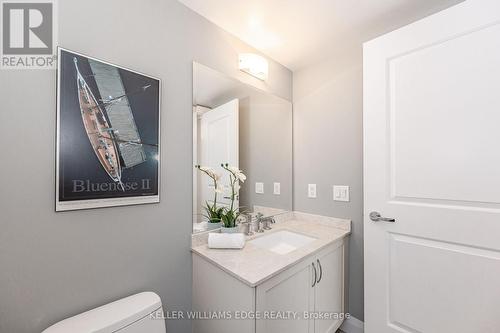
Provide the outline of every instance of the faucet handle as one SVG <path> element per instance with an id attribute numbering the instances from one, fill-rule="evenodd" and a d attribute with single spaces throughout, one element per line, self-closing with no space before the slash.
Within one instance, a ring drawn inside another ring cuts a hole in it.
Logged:
<path id="1" fill-rule="evenodd" d="M 243 223 L 245 229 L 244 230 L 245 235 L 247 236 L 251 236 L 255 233 L 252 231 L 252 227 L 251 218 L 249 222 L 247 219 L 247 221 Z"/>
<path id="2" fill-rule="evenodd" d="M 260 218 L 257 221 L 257 228 L 258 228 L 257 232 L 259 233 L 263 233 L 265 228 L 264 223 L 265 223 L 264 219 Z"/>
<path id="3" fill-rule="evenodd" d="M 268 217 L 262 220 L 264 225 L 263 229 L 266 230 L 270 230 L 272 229 L 270 225 L 272 222 L 272 218 Z"/>

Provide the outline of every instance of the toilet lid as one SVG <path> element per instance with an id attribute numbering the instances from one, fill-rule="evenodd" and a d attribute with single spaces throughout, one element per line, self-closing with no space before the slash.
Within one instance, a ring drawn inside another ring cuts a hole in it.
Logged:
<path id="1" fill-rule="evenodd" d="M 92 332 L 96 333 L 113 332 L 118 330 L 152 313 L 161 309 L 161 300 L 159 296 L 152 292 L 143 292 L 116 301 L 66 319 L 57 323 L 43 331 L 42 333 L 85 333 Z"/>

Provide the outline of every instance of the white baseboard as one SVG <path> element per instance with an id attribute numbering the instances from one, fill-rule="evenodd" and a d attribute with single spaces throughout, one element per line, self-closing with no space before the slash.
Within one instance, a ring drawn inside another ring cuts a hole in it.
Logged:
<path id="1" fill-rule="evenodd" d="M 350 316 L 350 317 L 346 319 L 340 328 L 343 332 L 348 333 L 363 333 L 364 331 L 364 323 L 358 319 L 354 317 Z"/>

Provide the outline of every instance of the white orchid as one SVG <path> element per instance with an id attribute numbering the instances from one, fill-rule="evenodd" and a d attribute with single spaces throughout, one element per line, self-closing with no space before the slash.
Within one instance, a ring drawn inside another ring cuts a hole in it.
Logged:
<path id="1" fill-rule="evenodd" d="M 239 181 L 244 182 L 246 179 L 246 177 L 242 170 L 239 169 L 239 168 L 232 166 L 227 166 L 227 170 L 231 172 Z"/>
<path id="2" fill-rule="evenodd" d="M 237 177 L 243 184 L 247 178 L 246 175 L 241 172 L 237 174 Z"/>
<path id="3" fill-rule="evenodd" d="M 234 173 L 238 173 L 243 171 L 238 168 L 233 166 L 227 166 L 227 169 L 232 172 Z"/>
<path id="4" fill-rule="evenodd" d="M 222 214 L 221 219 L 226 227 L 236 227 L 236 222 L 241 213 L 240 207 L 234 207 L 235 200 L 241 187 L 239 182 L 243 183 L 246 179 L 246 177 L 242 170 L 234 166 L 230 166 L 226 163 L 227 164 L 221 164 L 221 167 L 225 170 L 229 172 L 230 185 L 229 186 L 231 193 L 230 200 L 231 198 L 231 203 L 230 207 L 224 209 L 224 213 Z"/>
<path id="5" fill-rule="evenodd" d="M 224 186 L 218 183 L 222 176 L 216 173 L 213 168 L 208 167 L 204 166 L 196 165 L 195 167 L 205 174 L 211 178 L 213 182 L 214 196 L 213 205 L 210 205 L 207 201 L 206 204 L 205 211 L 208 213 L 205 215 L 209 220 L 209 222 L 220 222 L 223 211 L 223 207 L 217 207 L 217 194 L 222 194 L 224 190 Z"/>
<path id="6" fill-rule="evenodd" d="M 219 175 L 215 173 L 214 169 L 209 167 L 200 166 L 198 167 L 202 172 L 206 173 L 209 177 L 215 179 L 213 180 L 217 180 L 221 177 Z"/>

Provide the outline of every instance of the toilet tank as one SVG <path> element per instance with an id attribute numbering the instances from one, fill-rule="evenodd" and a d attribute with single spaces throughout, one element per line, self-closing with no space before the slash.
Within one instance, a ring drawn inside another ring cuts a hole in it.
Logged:
<path id="1" fill-rule="evenodd" d="M 46 329 L 41 333 L 109 333 L 113 332 L 126 333 L 165 333 L 166 331 L 162 308 L 161 300 L 159 296 L 152 292 L 142 292 L 99 307 L 61 321 Z"/>

